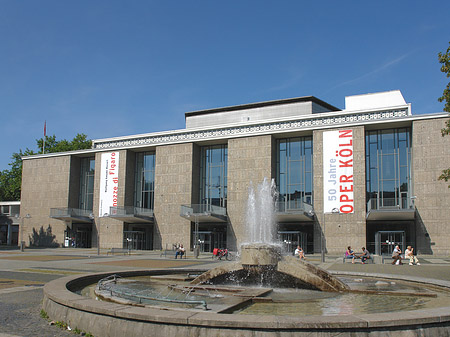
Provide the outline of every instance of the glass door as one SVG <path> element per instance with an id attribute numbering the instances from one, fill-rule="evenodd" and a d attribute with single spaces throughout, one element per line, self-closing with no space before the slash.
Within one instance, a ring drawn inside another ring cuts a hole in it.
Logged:
<path id="1" fill-rule="evenodd" d="M 380 255 L 386 255 L 391 256 L 394 249 L 397 244 L 403 253 L 405 246 L 405 231 L 378 231 L 375 235 L 375 254 Z"/>
<path id="2" fill-rule="evenodd" d="M 199 240 L 200 252 L 212 252 L 212 247 L 211 242 L 212 236 L 212 232 L 199 232 L 198 234 Z"/>
<path id="3" fill-rule="evenodd" d="M 145 248 L 145 232 L 137 231 L 124 231 L 124 241 L 123 248 L 125 248 L 129 250 L 144 250 Z"/>
<path id="4" fill-rule="evenodd" d="M 278 234 L 279 239 L 281 242 L 283 246 L 283 251 L 288 254 L 293 254 L 298 245 L 302 247 L 305 252 L 306 250 L 306 233 L 305 233 L 298 231 L 279 231 Z"/>

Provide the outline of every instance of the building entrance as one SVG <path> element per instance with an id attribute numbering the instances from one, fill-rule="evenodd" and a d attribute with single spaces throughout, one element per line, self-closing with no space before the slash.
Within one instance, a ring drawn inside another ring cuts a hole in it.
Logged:
<path id="1" fill-rule="evenodd" d="M 405 246 L 405 242 L 406 238 L 405 231 L 379 231 L 375 233 L 375 254 L 380 255 L 386 255 L 391 256 L 394 249 L 397 244 L 403 253 L 404 252 Z"/>
<path id="2" fill-rule="evenodd" d="M 226 243 L 226 226 L 219 226 L 215 227 L 205 226 L 200 225 L 198 233 L 198 244 L 201 252 L 208 252 L 206 253 L 213 252 L 213 248 L 227 248 Z M 196 236 L 195 226 L 193 226 L 192 231 L 192 243 L 194 243 L 197 235 Z"/>
<path id="3" fill-rule="evenodd" d="M 283 251 L 288 254 L 293 254 L 298 245 L 302 247 L 305 252 L 306 250 L 307 234 L 303 232 L 299 231 L 279 231 L 278 234 L 279 241 L 282 243 Z"/>
<path id="4" fill-rule="evenodd" d="M 144 226 L 137 224 L 125 224 L 123 235 L 123 248 L 130 250 L 152 250 L 152 241 L 153 226 Z"/>
<path id="5" fill-rule="evenodd" d="M 92 228 L 89 226 L 77 224 L 72 224 L 72 229 L 68 228 L 65 232 L 65 240 L 64 247 L 81 248 L 91 248 Z"/>

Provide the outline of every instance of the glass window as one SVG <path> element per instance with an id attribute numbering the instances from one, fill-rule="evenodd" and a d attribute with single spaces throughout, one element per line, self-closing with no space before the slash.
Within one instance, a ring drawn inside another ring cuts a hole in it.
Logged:
<path id="1" fill-rule="evenodd" d="M 410 207 L 411 203 L 410 197 L 411 175 L 411 153 L 410 128 L 400 128 L 394 129 L 371 131 L 366 132 L 366 185 L 368 198 L 371 199 L 371 205 L 377 205 L 380 207 Z"/>
<path id="2" fill-rule="evenodd" d="M 154 209 L 154 191 L 155 169 L 155 152 L 144 152 L 136 154 L 135 179 L 135 207 L 150 209 Z"/>
<path id="3" fill-rule="evenodd" d="M 301 208 L 303 203 L 312 203 L 312 192 L 313 188 L 312 171 L 312 157 L 313 153 L 312 144 L 312 137 L 297 137 L 295 138 L 281 139 L 277 141 L 277 188 L 279 192 L 279 201 L 286 203 L 281 209 L 297 208 Z"/>
<path id="4" fill-rule="evenodd" d="M 200 203 L 206 205 L 215 205 L 217 206 L 226 207 L 227 197 L 227 145 L 217 145 L 215 146 L 206 146 L 201 148 L 201 168 L 200 172 L 201 176 L 200 195 Z"/>
<path id="5" fill-rule="evenodd" d="M 95 157 L 90 157 L 81 159 L 80 178 L 80 197 L 79 208 L 83 210 L 93 211 L 93 201 L 94 185 L 95 163 Z"/>

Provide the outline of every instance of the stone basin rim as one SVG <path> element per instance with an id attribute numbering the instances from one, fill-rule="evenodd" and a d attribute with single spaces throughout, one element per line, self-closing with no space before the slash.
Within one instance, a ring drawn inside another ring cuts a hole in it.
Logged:
<path id="1" fill-rule="evenodd" d="M 67 276 L 51 281 L 44 286 L 44 297 L 43 310 L 50 309 L 50 302 L 66 308 L 60 312 L 81 311 L 99 315 L 128 320 L 169 324 L 179 324 L 187 326 L 196 326 L 218 328 L 257 329 L 265 330 L 278 329 L 310 330 L 333 329 L 343 328 L 348 329 L 389 328 L 405 326 L 418 326 L 430 324 L 441 324 L 450 325 L 450 306 L 437 308 L 398 312 L 394 315 L 388 313 L 330 316 L 304 316 L 300 317 L 269 315 L 253 315 L 223 314 L 193 311 L 186 310 L 182 311 L 152 307 L 140 307 L 107 302 L 102 302 L 79 295 L 70 290 L 76 284 L 92 284 L 104 277 L 115 274 L 126 277 L 132 276 L 157 275 L 184 273 L 195 273 L 205 271 L 204 269 L 152 269 L 148 270 L 136 270 L 85 274 Z M 360 277 L 368 277 L 403 280 L 401 275 L 391 275 L 370 273 L 342 272 L 330 272 L 334 275 Z M 418 283 L 446 288 L 450 289 L 450 282 L 440 280 L 411 277 L 412 283 Z M 49 314 L 51 319 L 64 321 L 63 317 L 53 317 Z"/>

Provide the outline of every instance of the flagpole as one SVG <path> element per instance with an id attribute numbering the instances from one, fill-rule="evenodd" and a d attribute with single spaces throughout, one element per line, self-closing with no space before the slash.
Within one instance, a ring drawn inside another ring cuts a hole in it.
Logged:
<path id="1" fill-rule="evenodd" d="M 46 131 L 46 120 L 44 123 L 44 135 L 43 142 L 43 146 L 42 151 L 44 155 L 45 153 L 45 147 Z"/>

